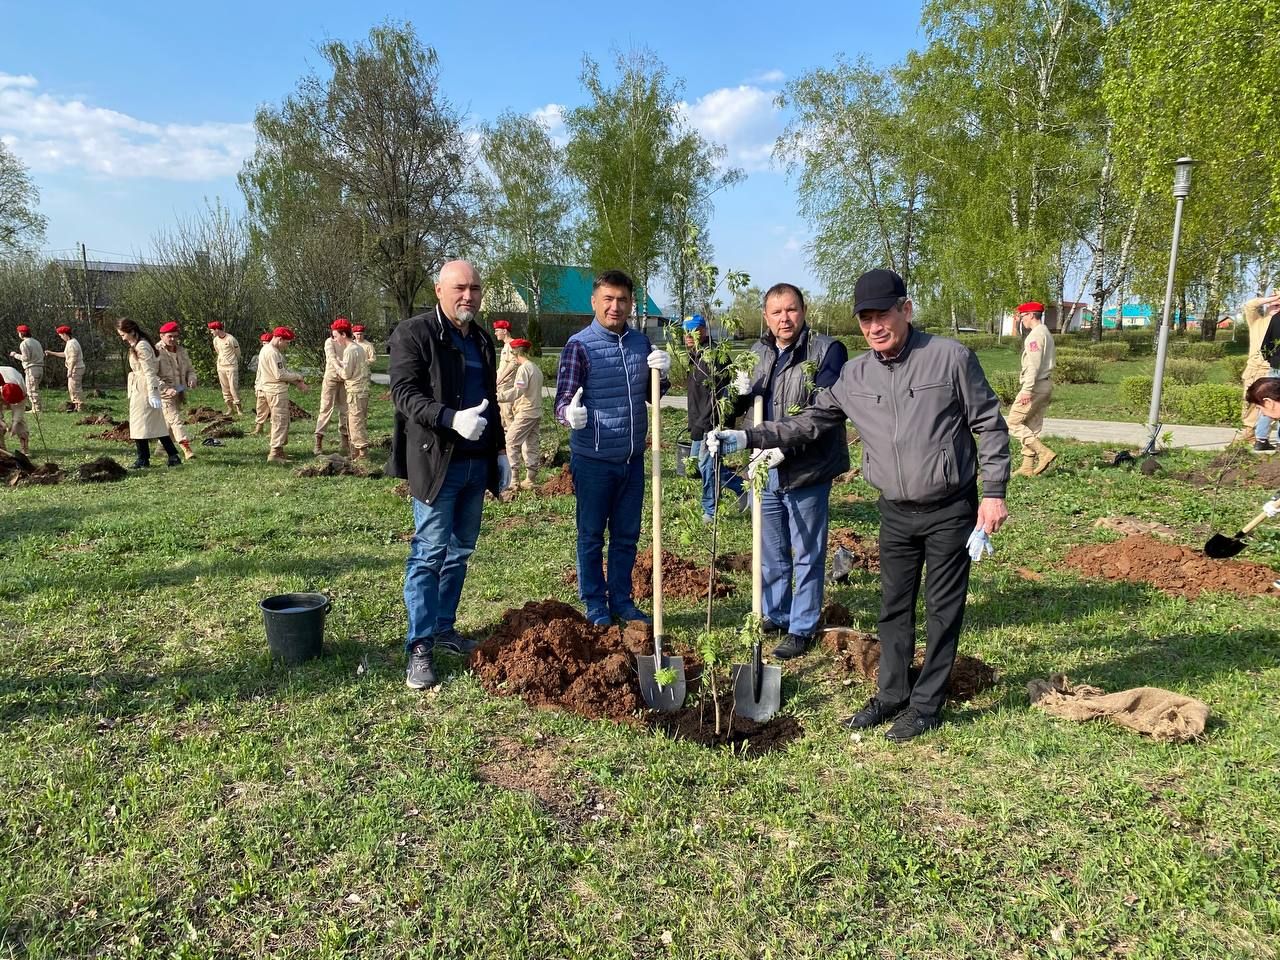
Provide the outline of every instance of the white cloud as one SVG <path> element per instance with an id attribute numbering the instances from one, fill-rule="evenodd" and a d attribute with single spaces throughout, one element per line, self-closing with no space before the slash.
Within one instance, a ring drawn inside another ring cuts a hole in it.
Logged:
<path id="1" fill-rule="evenodd" d="M 546 127 L 553 142 L 558 146 L 564 146 L 568 141 L 568 137 L 564 119 L 565 108 L 562 104 L 551 103 L 530 112 L 529 116 L 539 121 Z"/>
<path id="2" fill-rule="evenodd" d="M 786 78 L 786 74 L 780 69 L 774 68 L 757 74 L 751 78 L 749 82 L 756 84 L 776 85 L 782 83 Z"/>
<path id="3" fill-rule="evenodd" d="M 30 75 L 17 76 L 0 72 L 0 133 L 15 152 L 36 171 L 51 172 L 75 168 L 107 179 L 152 178 L 185 181 L 204 181 L 234 175 L 254 147 L 255 138 L 252 123 L 154 124 L 111 109 L 88 105 L 80 100 L 37 92 L 38 80 Z"/>
<path id="4" fill-rule="evenodd" d="M 681 103 L 681 108 L 687 120 L 707 139 L 727 147 L 727 164 L 741 167 L 749 172 L 768 171 L 774 142 L 784 126 L 781 113 L 774 105 L 774 93 L 755 85 L 743 85 L 718 89 L 704 95 L 692 103 Z"/>

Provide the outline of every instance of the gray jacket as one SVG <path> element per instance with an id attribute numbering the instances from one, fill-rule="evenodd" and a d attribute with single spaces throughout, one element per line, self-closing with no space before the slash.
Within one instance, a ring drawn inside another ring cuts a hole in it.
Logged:
<path id="1" fill-rule="evenodd" d="M 750 447 L 786 449 L 810 442 L 829 430 L 842 430 L 846 416 L 861 435 L 863 477 L 888 500 L 921 505 L 945 501 L 973 487 L 981 464 L 983 497 L 1004 499 L 1010 472 L 1008 431 L 996 398 L 974 353 L 956 341 L 911 329 L 904 349 L 893 361 L 884 361 L 871 349 L 846 364 L 833 388 L 820 394 L 814 406 L 792 418 L 746 430 Z"/>

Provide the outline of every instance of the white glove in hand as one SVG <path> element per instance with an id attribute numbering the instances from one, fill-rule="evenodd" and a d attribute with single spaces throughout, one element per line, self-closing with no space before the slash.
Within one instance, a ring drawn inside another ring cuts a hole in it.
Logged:
<path id="1" fill-rule="evenodd" d="M 722 456 L 733 454 L 746 448 L 747 440 L 745 431 L 735 430 L 708 431 L 704 439 L 706 449 L 709 455 L 714 457 L 718 454 Z"/>
<path id="2" fill-rule="evenodd" d="M 1274 499 L 1264 503 L 1262 509 L 1268 517 L 1273 519 L 1280 516 L 1280 499 Z"/>
<path id="3" fill-rule="evenodd" d="M 974 563 L 980 562 L 984 555 L 993 555 L 994 549 L 988 535 L 979 526 L 971 534 L 966 545 L 966 549 Z"/>
<path id="4" fill-rule="evenodd" d="M 565 410 L 565 420 L 570 429 L 577 430 L 585 428 L 587 424 L 588 416 L 587 408 L 582 403 L 583 388 L 579 387 L 569 404 Z"/>
<path id="5" fill-rule="evenodd" d="M 500 453 L 497 459 L 497 465 L 499 476 L 499 491 L 507 490 L 512 484 L 512 474 L 509 459 L 505 453 Z"/>
<path id="6" fill-rule="evenodd" d="M 455 412 L 452 423 L 452 429 L 465 440 L 476 441 L 482 436 L 487 426 L 487 418 L 482 416 L 488 405 L 487 397 L 474 407 L 461 410 Z"/>
<path id="7" fill-rule="evenodd" d="M 779 448 L 768 448 L 757 451 L 748 463 L 748 476 L 753 479 L 758 469 L 768 471 L 784 460 L 785 456 Z"/>
<path id="8" fill-rule="evenodd" d="M 740 396 L 747 396 L 751 391 L 751 381 L 750 374 L 744 370 L 739 370 L 735 376 L 734 381 L 734 390 Z"/>
<path id="9" fill-rule="evenodd" d="M 158 394 L 150 396 L 148 401 L 151 408 L 157 410 L 161 409 L 163 405 L 161 398 Z"/>
<path id="10" fill-rule="evenodd" d="M 648 368 L 657 370 L 661 373 L 669 372 L 672 362 L 671 354 L 660 349 L 654 348 L 647 357 Z"/>

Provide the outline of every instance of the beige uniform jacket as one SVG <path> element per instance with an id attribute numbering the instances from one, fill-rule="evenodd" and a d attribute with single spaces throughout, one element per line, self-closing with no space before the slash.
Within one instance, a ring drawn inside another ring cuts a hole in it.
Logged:
<path id="1" fill-rule="evenodd" d="M 499 403 L 510 403 L 512 420 L 540 419 L 542 411 L 542 396 L 544 377 L 539 367 L 531 359 L 517 365 L 514 375 L 505 386 L 499 386 L 497 396 Z"/>
<path id="2" fill-rule="evenodd" d="M 212 339 L 216 360 L 216 366 L 222 368 L 239 368 L 241 359 L 241 351 L 238 342 L 234 336 L 228 334 L 224 337 L 220 337 L 215 334 Z"/>
<path id="3" fill-rule="evenodd" d="M 367 339 L 362 341 L 356 341 L 366 354 L 368 364 L 371 366 L 376 362 L 377 357 L 376 348 L 373 342 Z"/>
<path id="4" fill-rule="evenodd" d="M 130 435 L 132 439 L 152 439 L 168 436 L 169 429 L 162 409 L 152 409 L 148 398 L 160 395 L 161 386 L 158 374 L 158 359 L 154 348 L 145 340 L 139 340 L 128 352 L 130 371 L 127 382 Z"/>
<path id="5" fill-rule="evenodd" d="M 254 389 L 256 394 L 262 392 L 264 381 L 264 372 L 263 355 L 270 344 L 263 344 L 258 355 L 253 362 L 255 373 Z"/>
<path id="6" fill-rule="evenodd" d="M 78 373 L 83 374 L 85 367 L 83 350 L 77 339 L 73 337 L 67 340 L 62 351 L 66 371 L 69 376 Z"/>
<path id="7" fill-rule="evenodd" d="M 323 376 L 323 380 L 338 381 L 343 380 L 342 361 L 338 353 L 338 346 L 334 338 L 330 337 L 325 340 L 324 347 L 325 366 Z"/>
<path id="8" fill-rule="evenodd" d="M 1054 366 L 1055 350 L 1053 338 L 1045 325 L 1040 323 L 1026 335 L 1022 356 L 1019 387 L 1021 392 L 1031 392 L 1038 382 L 1049 381 Z"/>
<path id="9" fill-rule="evenodd" d="M 180 393 L 196 386 L 196 375 L 188 353 L 180 344 L 173 352 L 161 345 L 157 350 L 158 375 L 162 388 Z"/>
<path id="10" fill-rule="evenodd" d="M 1248 300 L 1244 307 L 1244 314 L 1249 336 L 1248 358 L 1251 363 L 1255 361 L 1269 368 L 1270 364 L 1265 359 L 1262 354 L 1262 348 L 1266 333 L 1269 327 L 1271 318 L 1263 313 L 1262 306 L 1263 298 L 1259 297 Z"/>
<path id="11" fill-rule="evenodd" d="M 339 370 L 345 387 L 349 395 L 357 393 L 367 393 L 370 386 L 370 370 L 367 352 L 360 343 L 354 341 L 348 344 L 339 360 Z"/>
<path id="12" fill-rule="evenodd" d="M 303 375 L 287 368 L 282 352 L 271 344 L 266 344 L 259 356 L 258 374 L 261 378 L 261 389 L 264 394 L 270 396 L 287 395 L 289 383 L 303 383 Z"/>
<path id="13" fill-rule="evenodd" d="M 34 337 L 26 336 L 20 340 L 18 352 L 24 371 L 34 367 L 42 369 L 45 361 L 43 346 Z"/>

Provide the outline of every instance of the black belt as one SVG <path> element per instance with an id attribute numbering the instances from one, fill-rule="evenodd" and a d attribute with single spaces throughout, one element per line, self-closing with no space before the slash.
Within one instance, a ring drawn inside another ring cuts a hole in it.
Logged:
<path id="1" fill-rule="evenodd" d="M 977 491 L 974 486 L 960 488 L 952 494 L 939 500 L 927 501 L 893 500 L 882 498 L 885 503 L 902 512 L 915 513 L 923 513 L 932 512 L 950 506 L 967 499 L 972 499 L 976 504 L 977 496 Z"/>

